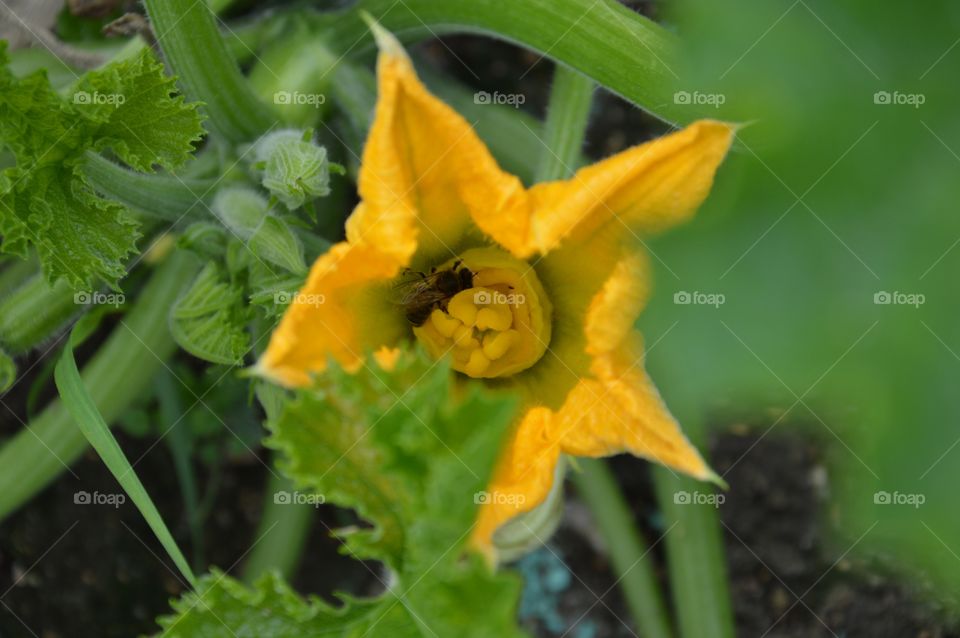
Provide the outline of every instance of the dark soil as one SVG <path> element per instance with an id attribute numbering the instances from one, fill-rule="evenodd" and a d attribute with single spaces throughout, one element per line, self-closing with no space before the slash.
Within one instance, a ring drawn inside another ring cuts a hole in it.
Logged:
<path id="1" fill-rule="evenodd" d="M 78 491 L 108 495 L 120 493 L 114 478 L 92 451 L 72 468 L 79 479 L 67 473 L 0 526 L 0 638 L 35 636 L 39 638 L 128 638 L 156 630 L 155 617 L 169 611 L 169 599 L 181 593 L 186 586 L 140 514 L 129 501 L 119 506 L 74 503 Z M 267 476 L 266 468 L 253 459 L 238 459 L 221 470 L 211 512 L 204 527 L 204 546 L 207 562 L 238 576 L 243 567 L 243 559 L 255 539 Z M 374 573 L 337 552 L 338 543 L 325 531 L 352 522 L 346 513 L 321 506 L 294 584 L 298 591 L 330 595 L 334 589 L 365 594 L 377 588 Z M 135 469 L 189 561 L 193 551 L 170 455 L 162 444 L 147 452 L 151 442 L 117 435 L 129 459 L 143 457 Z M 197 467 L 202 487 L 212 479 L 203 467 Z"/>
<path id="2" fill-rule="evenodd" d="M 877 566 L 845 557 L 845 548 L 831 548 L 822 516 L 830 480 L 816 445 L 798 436 L 760 436 L 746 429 L 738 428 L 715 437 L 711 447 L 712 466 L 732 485 L 720 510 L 737 634 L 740 638 L 948 638 L 960 636 L 957 622 L 931 601 L 929 592 L 920 591 Z M 636 636 L 596 531 L 590 527 L 589 511 L 570 493 L 564 525 L 551 541 L 551 551 L 563 558 L 575 576 L 558 602 L 559 614 L 571 625 L 592 622 L 590 635 L 596 638 Z M 611 463 L 648 541 L 658 539 L 663 532 L 658 516 L 647 463 L 630 457 L 616 457 Z M 662 546 L 654 547 L 660 581 L 664 591 L 670 586 L 664 573 Z M 543 622 L 533 619 L 526 624 L 540 637 L 559 635 L 544 630 Z"/>

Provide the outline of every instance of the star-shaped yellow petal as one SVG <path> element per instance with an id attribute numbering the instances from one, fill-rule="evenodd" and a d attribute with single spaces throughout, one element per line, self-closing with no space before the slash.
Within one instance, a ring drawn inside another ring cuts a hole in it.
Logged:
<path id="1" fill-rule="evenodd" d="M 347 238 L 315 262 L 305 286 L 284 316 L 258 366 L 259 372 L 289 387 L 309 384 L 311 375 L 322 372 L 330 356 L 349 368 L 363 364 L 364 353 L 378 351 L 378 361 L 404 340 L 424 339 L 429 352 L 453 352 L 454 368 L 475 378 L 494 378 L 497 385 L 517 388 L 526 402 L 503 452 L 489 491 L 523 496 L 481 506 L 473 545 L 493 556 L 495 531 L 509 519 L 540 504 L 550 492 L 560 454 L 598 457 L 627 451 L 702 479 L 712 477 L 710 469 L 684 436 L 644 370 L 642 341 L 633 326 L 649 295 L 648 263 L 639 246 L 638 235 L 663 229 L 689 218 L 709 193 L 715 173 L 732 141 L 735 127 L 717 121 L 702 121 L 584 168 L 569 179 L 524 188 L 519 179 L 501 170 L 468 121 L 425 90 L 400 44 L 379 27 L 374 27 L 381 51 L 378 63 L 378 101 L 373 125 L 364 150 L 359 180 L 361 203 L 347 221 Z M 412 327 L 388 293 L 403 268 L 425 271 L 435 267 L 472 270 L 472 286 L 434 308 L 421 327 Z"/>

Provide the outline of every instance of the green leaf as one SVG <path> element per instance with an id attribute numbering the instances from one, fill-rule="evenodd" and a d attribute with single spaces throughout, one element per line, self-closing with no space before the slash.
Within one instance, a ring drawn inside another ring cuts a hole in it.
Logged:
<path id="1" fill-rule="evenodd" d="M 148 51 L 133 59 L 84 76 L 70 102 L 57 96 L 42 72 L 18 80 L 7 68 L 6 46 L 0 45 L 0 149 L 10 149 L 16 164 L 0 172 L 0 251 L 26 256 L 29 246 L 35 246 L 49 282 L 64 277 L 75 290 L 92 289 L 100 278 L 115 288 L 125 272 L 124 264 L 139 237 L 136 222 L 122 205 L 99 197 L 82 169 L 87 151 L 109 148 L 136 169 L 151 170 L 154 163 L 171 168 L 186 159 L 201 129 L 195 107 L 183 104 L 182 98 L 171 98 L 172 86 Z"/>
<path id="2" fill-rule="evenodd" d="M 429 361 L 421 355 L 404 354 L 392 374 L 368 367 L 353 375 L 335 368 L 321 376 L 315 389 L 299 393 L 280 419 L 267 423 L 274 435 L 266 443 L 282 452 L 281 469 L 301 485 L 324 495 L 327 502 L 353 508 L 375 525 L 374 529 L 351 531 L 344 536 L 348 547 L 357 557 L 381 559 L 400 572 L 411 559 L 420 559 L 422 551 L 445 550 L 472 526 L 476 511 L 473 494 L 484 489 L 514 407 L 512 401 L 486 396 L 473 386 L 458 402 L 449 397 L 453 391 L 448 364 Z M 419 543 L 427 533 L 432 534 L 430 550 Z"/>
<path id="3" fill-rule="evenodd" d="M 387 29 L 405 39 L 423 38 L 458 32 L 481 32 L 525 46 L 576 70 L 662 119 L 673 122 L 689 122 L 714 109 L 678 105 L 673 98 L 679 72 L 675 36 L 654 22 L 612 0 L 513 0 L 507 4 L 499 0 L 473 0 L 469 2 L 452 2 L 448 0 L 406 0 L 397 6 L 390 0 L 360 0 L 347 10 L 327 13 L 313 18 L 323 31 L 321 38 L 334 50 L 355 53 L 373 44 L 366 25 L 359 16 L 365 10 Z"/>
<path id="4" fill-rule="evenodd" d="M 305 275 L 307 268 L 304 258 L 304 250 L 302 244 L 287 223 L 278 217 L 266 216 L 260 226 L 250 239 L 248 245 L 249 249 L 257 256 L 294 274 Z"/>
<path id="5" fill-rule="evenodd" d="M 189 565 L 182 554 L 156 508 L 100 413 L 84 385 L 77 368 L 73 353 L 73 340 L 71 336 L 55 368 L 55 382 L 61 398 L 83 434 L 139 510 L 171 558 L 188 582 L 195 585 L 195 578 Z"/>
<path id="6" fill-rule="evenodd" d="M 91 118 L 101 123 L 96 133 L 96 149 L 109 147 L 125 162 L 141 172 L 152 172 L 154 163 L 171 170 L 187 161 L 203 133 L 197 103 L 186 104 L 182 95 L 175 95 L 176 88 L 174 79 L 165 75 L 163 66 L 153 56 L 149 49 L 144 49 L 138 56 L 87 74 L 78 85 L 72 102 Z"/>
<path id="7" fill-rule="evenodd" d="M 6 174 L 18 183 L 6 193 L 0 184 L 0 232 L 5 238 L 1 250 L 25 256 L 29 245 L 33 245 L 39 254 L 45 275 L 51 284 L 61 277 L 65 278 L 75 290 L 94 288 L 96 278 L 102 278 L 115 288 L 117 282 L 126 272 L 124 262 L 135 249 L 135 242 L 140 236 L 136 223 L 123 206 L 98 197 L 87 183 L 85 177 L 74 167 L 47 165 L 25 173 L 16 168 L 7 169 Z"/>
<path id="8" fill-rule="evenodd" d="M 312 389 L 300 391 L 278 416 L 278 402 L 271 400 L 269 427 L 273 433 L 268 443 L 282 452 L 281 469 L 300 486 L 322 494 L 327 502 L 353 508 L 373 525 L 373 529 L 340 531 L 350 551 L 358 558 L 384 560 L 392 572 L 387 591 L 377 598 L 358 600 L 341 596 L 339 608 L 332 608 L 316 598 L 302 600 L 278 576 L 266 574 L 251 589 L 219 573 L 202 578 L 196 592 L 174 603 L 176 615 L 160 619 L 166 637 L 317 637 L 420 638 L 457 635 L 466 638 L 522 637 L 515 620 L 520 583 L 514 574 L 493 574 L 480 555 L 463 553 L 476 516 L 475 493 L 485 488 L 517 404 L 512 398 L 490 394 L 476 386 L 457 387 L 447 363 L 431 361 L 421 353 L 403 353 L 390 372 L 367 366 L 352 375 L 332 365 Z"/>
<path id="9" fill-rule="evenodd" d="M 170 330 L 177 343 L 191 354 L 207 361 L 230 365 L 239 365 L 250 346 L 250 339 L 246 329 L 248 313 L 244 306 L 242 289 L 226 281 L 220 267 L 211 261 L 197 277 L 190 288 L 172 309 L 170 317 Z"/>

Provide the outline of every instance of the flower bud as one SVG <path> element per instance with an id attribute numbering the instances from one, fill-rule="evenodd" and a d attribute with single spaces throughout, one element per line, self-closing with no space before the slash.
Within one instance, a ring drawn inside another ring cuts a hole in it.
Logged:
<path id="1" fill-rule="evenodd" d="M 283 130 L 270 134 L 257 143 L 255 150 L 257 166 L 261 171 L 261 183 L 270 193 L 291 210 L 301 207 L 306 201 L 329 194 L 330 169 L 326 149 L 310 141 L 308 135 L 296 130 Z"/>

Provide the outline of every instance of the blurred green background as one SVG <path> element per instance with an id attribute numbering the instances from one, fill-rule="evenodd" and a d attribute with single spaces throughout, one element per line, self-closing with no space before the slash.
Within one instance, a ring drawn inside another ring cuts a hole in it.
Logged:
<path id="1" fill-rule="evenodd" d="M 957 116 L 957 81 L 960 76 L 960 4 L 945 1 L 919 3 L 807 0 L 693 0 L 669 5 L 671 21 L 684 36 L 683 63 L 672 68 L 676 86 L 699 114 L 750 123 L 719 175 L 715 192 L 694 222 L 649 243 L 656 269 L 656 295 L 641 321 L 650 348 L 648 365 L 672 409 L 683 419 L 728 426 L 731 418 L 750 419 L 760 432 L 804 428 L 828 447 L 831 498 L 830 519 L 836 524 L 836 551 L 894 556 L 909 571 L 933 576 L 945 594 L 960 589 L 960 516 L 954 491 L 960 482 L 960 403 L 955 386 L 960 357 L 956 272 L 960 263 L 960 121 Z M 722 294 L 722 306 L 674 303 L 677 292 Z"/>

